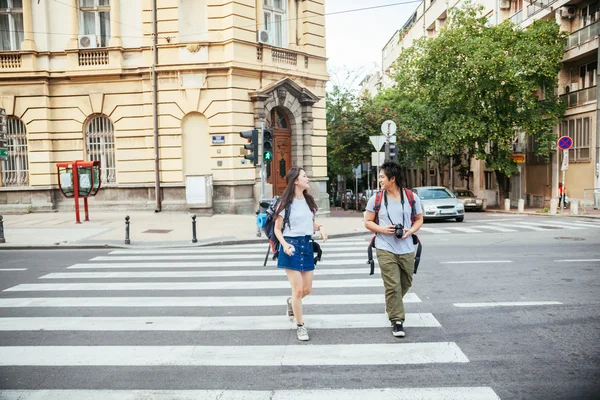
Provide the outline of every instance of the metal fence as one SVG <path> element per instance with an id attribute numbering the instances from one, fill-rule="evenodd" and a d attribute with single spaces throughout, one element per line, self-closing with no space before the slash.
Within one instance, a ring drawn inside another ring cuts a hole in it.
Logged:
<path id="1" fill-rule="evenodd" d="M 116 183 L 116 169 L 115 156 L 114 133 L 114 128 L 112 123 L 108 117 L 104 116 L 96 116 L 88 121 L 86 128 L 86 144 L 87 156 L 89 161 L 100 161 L 101 165 L 101 180 L 102 184 Z"/>
<path id="2" fill-rule="evenodd" d="M 8 160 L 2 160 L 2 185 L 9 187 L 29 186 L 28 154 L 28 149 L 26 131 L 25 126 L 21 120 L 15 117 L 7 117 Z"/>

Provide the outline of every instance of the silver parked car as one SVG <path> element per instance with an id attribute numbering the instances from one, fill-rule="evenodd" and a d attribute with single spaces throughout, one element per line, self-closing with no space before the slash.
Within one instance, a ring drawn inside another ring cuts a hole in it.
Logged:
<path id="1" fill-rule="evenodd" d="M 423 210 L 423 215 L 425 220 L 432 219 L 456 219 L 457 222 L 462 222 L 464 219 L 464 204 L 447 188 L 440 186 L 413 187 L 413 190 L 419 197 L 421 201 Z"/>
<path id="2" fill-rule="evenodd" d="M 458 190 L 453 192 L 459 200 L 462 201 L 465 207 L 465 210 L 470 210 L 481 211 L 485 210 L 485 203 L 484 199 L 476 197 L 471 190 Z"/>

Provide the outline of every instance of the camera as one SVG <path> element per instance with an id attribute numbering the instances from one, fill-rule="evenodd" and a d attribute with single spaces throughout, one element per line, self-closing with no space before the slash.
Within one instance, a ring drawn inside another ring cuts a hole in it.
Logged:
<path id="1" fill-rule="evenodd" d="M 395 225 L 395 236 L 398 238 L 402 238 L 404 234 L 404 228 L 403 224 L 399 223 L 398 223 L 396 224 Z"/>

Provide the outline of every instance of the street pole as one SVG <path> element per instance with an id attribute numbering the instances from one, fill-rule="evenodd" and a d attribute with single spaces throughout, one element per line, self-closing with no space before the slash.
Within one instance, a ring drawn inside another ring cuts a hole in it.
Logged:
<path id="1" fill-rule="evenodd" d="M 263 200 L 265 196 L 265 164 L 263 150 L 262 146 L 264 143 L 264 130 L 265 126 L 264 122 L 261 122 L 261 137 L 260 135 L 261 151 L 258 153 L 262 156 L 261 165 L 260 176 L 261 180 L 260 199 L 261 200 Z"/>
<path id="2" fill-rule="evenodd" d="M 151 72 L 152 76 L 153 127 L 155 168 L 155 193 L 156 205 L 155 212 L 161 212 L 160 180 L 160 170 L 159 147 L 158 124 L 158 109 L 157 86 L 157 74 L 156 69 L 158 62 L 157 35 L 157 0 L 152 0 L 152 18 L 153 40 L 153 60 Z"/>
<path id="3" fill-rule="evenodd" d="M 385 160 L 386 162 L 390 160 L 390 138 L 389 129 L 387 134 L 386 134 L 385 153 Z"/>
<path id="4" fill-rule="evenodd" d="M 453 159 L 453 155 L 450 159 L 450 165 L 451 183 L 452 191 L 456 190 L 455 189 L 454 169 Z"/>

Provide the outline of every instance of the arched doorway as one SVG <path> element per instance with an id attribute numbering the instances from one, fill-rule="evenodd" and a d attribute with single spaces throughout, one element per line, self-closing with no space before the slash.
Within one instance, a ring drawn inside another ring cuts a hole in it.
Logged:
<path id="1" fill-rule="evenodd" d="M 288 170 L 292 167 L 291 148 L 291 127 L 289 119 L 285 112 L 280 107 L 275 107 L 271 110 L 270 117 L 270 124 L 268 120 L 267 122 L 273 129 L 273 162 L 267 165 L 267 182 L 273 185 L 273 195 L 281 195 L 286 187 L 285 177 Z"/>

